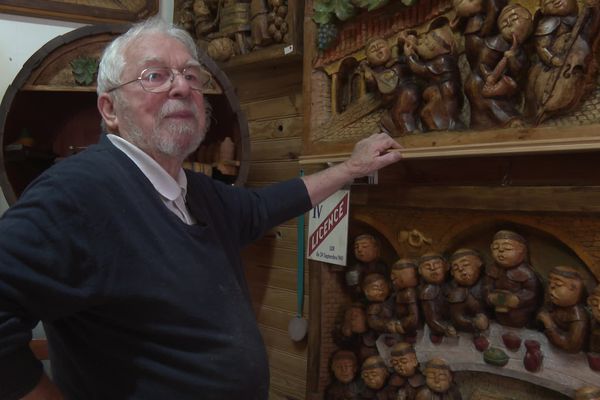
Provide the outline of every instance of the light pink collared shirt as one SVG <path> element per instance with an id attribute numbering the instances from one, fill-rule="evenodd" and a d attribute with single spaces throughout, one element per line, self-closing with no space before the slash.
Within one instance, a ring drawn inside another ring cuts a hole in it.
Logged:
<path id="1" fill-rule="evenodd" d="M 114 146 L 126 154 L 149 180 L 159 194 L 165 206 L 185 223 L 192 226 L 196 221 L 185 204 L 185 198 L 187 191 L 187 177 L 181 167 L 178 174 L 177 180 L 173 179 L 156 161 L 136 146 L 119 136 L 112 134 L 107 134 L 108 138 Z"/>

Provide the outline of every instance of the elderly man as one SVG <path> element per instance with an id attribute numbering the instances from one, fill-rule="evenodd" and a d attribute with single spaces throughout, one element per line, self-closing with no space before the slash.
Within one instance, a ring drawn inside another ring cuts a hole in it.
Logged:
<path id="1" fill-rule="evenodd" d="M 98 76 L 98 107 L 108 133 L 94 146 L 57 164 L 39 177 L 0 222 L 0 399 L 145 399 L 266 399 L 268 390 L 268 366 L 264 346 L 254 318 L 238 250 L 271 227 L 304 212 L 349 181 L 400 159 L 399 153 L 385 151 L 399 145 L 387 135 L 378 133 L 358 143 L 350 159 L 320 173 L 258 190 L 249 190 L 228 186 L 201 175 L 182 171 L 182 162 L 203 140 L 207 125 L 206 103 L 202 93 L 207 74 L 197 60 L 195 44 L 186 32 L 153 19 L 135 26 L 105 49 Z M 54 384 L 47 378 L 28 347 L 30 331 L 39 319 L 44 321 L 50 345 Z"/>

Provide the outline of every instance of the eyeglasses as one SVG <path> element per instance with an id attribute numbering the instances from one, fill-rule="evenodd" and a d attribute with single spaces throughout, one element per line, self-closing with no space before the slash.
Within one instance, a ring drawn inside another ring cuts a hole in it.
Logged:
<path id="1" fill-rule="evenodd" d="M 201 91 L 209 87 L 209 83 L 213 80 L 210 73 L 199 66 L 189 66 L 180 71 L 166 67 L 152 67 L 144 69 L 137 78 L 119 85 L 106 91 L 109 93 L 126 85 L 139 81 L 143 89 L 148 92 L 155 93 L 159 93 L 169 91 L 173 84 L 176 75 L 181 75 L 189 85 L 192 90 Z"/>

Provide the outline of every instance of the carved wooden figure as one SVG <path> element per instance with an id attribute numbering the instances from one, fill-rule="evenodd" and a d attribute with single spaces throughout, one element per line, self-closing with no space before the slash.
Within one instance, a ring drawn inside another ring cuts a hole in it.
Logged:
<path id="1" fill-rule="evenodd" d="M 532 320 L 540 302 L 542 295 L 541 285 L 533 269 L 527 261 L 527 245 L 525 239 L 518 233 L 506 230 L 495 233 L 491 247 L 491 251 L 495 263 L 487 270 L 484 285 L 487 300 L 490 305 L 494 307 L 496 319 L 502 325 L 521 328 L 526 326 L 528 322 Z"/>
<path id="2" fill-rule="evenodd" d="M 389 372 L 382 357 L 378 356 L 373 356 L 366 359 L 363 363 L 361 369 L 361 376 L 367 389 L 363 391 L 361 399 L 370 400 L 396 400 L 396 387 L 387 384 Z"/>
<path id="3" fill-rule="evenodd" d="M 251 38 L 252 47 L 261 47 L 269 44 L 272 42 L 272 38 L 269 34 L 268 29 L 268 17 L 267 19 L 268 10 L 266 0 L 251 0 L 250 4 Z"/>
<path id="4" fill-rule="evenodd" d="M 339 347 L 346 349 L 352 349 L 358 357 L 360 363 L 364 361 L 367 357 L 378 354 L 375 344 L 378 334 L 369 329 L 367 322 L 366 307 L 362 302 L 355 302 L 346 306 L 341 319 L 336 324 L 332 333 L 334 341 Z"/>
<path id="5" fill-rule="evenodd" d="M 355 265 L 349 268 L 345 275 L 346 283 L 352 295 L 357 296 L 361 294 L 361 288 L 362 280 L 368 273 L 375 272 L 388 276 L 388 269 L 386 265 L 380 258 L 380 242 L 375 236 L 368 234 L 364 234 L 356 237 L 354 241 L 354 255 L 357 261 Z"/>
<path id="6" fill-rule="evenodd" d="M 546 335 L 551 343 L 564 350 L 573 353 L 580 352 L 587 343 L 589 331 L 589 317 L 583 305 L 584 283 L 576 269 L 563 266 L 557 266 L 550 271 L 547 291 L 548 302 L 537 315 L 537 319 L 544 325 Z"/>
<path id="7" fill-rule="evenodd" d="M 450 259 L 451 273 L 453 279 L 450 284 L 447 297 L 449 305 L 451 320 L 454 326 L 459 330 L 468 332 L 479 333 L 485 330 L 489 327 L 489 320 L 485 312 L 486 306 L 482 283 L 480 279 L 483 262 L 479 253 L 471 249 L 459 249 L 453 253 Z"/>
<path id="8" fill-rule="evenodd" d="M 432 339 L 436 340 L 435 336 L 456 336 L 456 329 L 450 324 L 448 305 L 446 301 L 446 289 L 445 284 L 448 273 L 448 264 L 444 258 L 438 253 L 425 253 L 419 261 L 419 273 L 422 279 L 418 291 L 421 307 L 425 321 L 429 327 L 433 336 Z"/>
<path id="9" fill-rule="evenodd" d="M 360 393 L 362 390 L 362 383 L 357 379 L 358 363 L 356 355 L 352 352 L 347 350 L 339 350 L 332 356 L 331 366 L 331 370 L 334 376 L 334 381 L 326 388 L 325 397 L 326 400 L 356 400 L 360 399 Z"/>
<path id="10" fill-rule="evenodd" d="M 394 298 L 390 296 L 390 286 L 385 276 L 377 273 L 370 273 L 365 278 L 363 282 L 363 291 L 368 302 L 367 311 L 367 320 L 369 327 L 377 332 L 384 333 L 405 333 L 401 322 L 396 318 L 395 309 Z"/>
<path id="11" fill-rule="evenodd" d="M 396 316 L 401 323 L 405 335 L 411 336 L 415 336 L 420 323 L 417 289 L 418 283 L 417 265 L 412 259 L 400 259 L 393 264 L 391 268 L 391 279 L 394 292 L 396 307 Z"/>
<path id="12" fill-rule="evenodd" d="M 420 389 L 417 394 L 416 400 L 462 400 L 462 397 L 458 389 L 454 383 L 452 373 L 449 366 L 446 361 L 440 358 L 434 358 L 427 362 L 424 371 L 426 386 Z"/>
<path id="13" fill-rule="evenodd" d="M 590 352 L 597 353 L 600 357 L 600 285 L 597 285 L 593 291 L 589 296 L 587 300 L 587 303 L 591 311 L 592 317 L 591 328 L 590 333 L 589 350 Z"/>
<path id="14" fill-rule="evenodd" d="M 472 66 L 471 73 L 465 83 L 464 89 L 469 101 L 471 109 L 471 122 L 470 127 L 474 129 L 487 129 L 501 127 L 518 127 L 524 125 L 522 115 L 518 107 L 522 93 L 523 82 L 525 78 L 529 64 L 527 55 L 523 48 L 523 44 L 531 33 L 533 24 L 532 17 L 527 9 L 517 4 L 512 4 L 503 8 L 498 18 L 498 25 L 499 33 L 485 37 L 481 43 L 477 38 L 472 38 L 469 58 L 476 64 Z M 478 51 L 477 55 L 473 54 Z"/>
<path id="15" fill-rule="evenodd" d="M 425 88 L 422 95 L 423 103 L 420 113 L 421 120 L 425 128 L 432 130 L 456 130 L 464 127 L 459 117 L 462 107 L 461 79 L 458 64 L 458 57 L 456 53 L 456 43 L 445 18 L 440 18 L 430 24 L 429 31 L 417 37 L 413 35 L 403 35 L 404 47 L 404 52 L 408 59 L 408 65 L 413 72 L 425 82 Z"/>
<path id="16" fill-rule="evenodd" d="M 584 94 L 589 67 L 592 62 L 591 46 L 599 27 L 600 15 L 598 8 L 598 0 L 586 0 L 584 9 L 580 12 L 576 0 L 540 0 L 542 16 L 534 35 L 535 49 L 541 62 L 533 66 L 529 73 L 527 96 L 527 110 L 537 125 L 552 116 L 571 110 L 577 105 Z"/>
<path id="17" fill-rule="evenodd" d="M 425 379 L 418 368 L 418 360 L 414 348 L 410 343 L 404 342 L 400 342 L 392 347 L 390 354 L 390 362 L 395 372 L 390 378 L 390 384 L 397 386 L 397 400 L 414 400 L 416 396 L 417 391 L 425 385 Z"/>
<path id="18" fill-rule="evenodd" d="M 413 75 L 408 67 L 405 55 L 395 55 L 391 45 L 384 38 L 373 38 L 366 43 L 365 48 L 366 59 L 360 63 L 366 81 L 376 87 L 389 111 L 382 119 L 381 124 L 387 131 L 401 135 L 418 131 L 418 124 L 417 111 L 421 101 L 420 93 Z"/>
<path id="19" fill-rule="evenodd" d="M 574 397 L 572 398 L 575 400 L 600 400 L 600 388 L 598 387 L 587 386 L 585 387 L 579 388 L 576 392 Z"/>

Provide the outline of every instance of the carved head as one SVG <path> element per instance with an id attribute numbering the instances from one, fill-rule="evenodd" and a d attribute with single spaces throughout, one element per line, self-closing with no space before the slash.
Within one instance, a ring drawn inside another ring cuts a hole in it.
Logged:
<path id="1" fill-rule="evenodd" d="M 331 364 L 331 368 L 337 380 L 343 383 L 349 383 L 354 380 L 357 372 L 358 367 L 358 363 L 356 355 L 353 352 L 345 350 L 339 350 L 333 356 Z"/>
<path id="2" fill-rule="evenodd" d="M 527 254 L 527 248 L 525 239 L 520 235 L 512 231 L 504 230 L 495 233 L 491 246 L 492 255 L 497 265 L 507 269 L 516 267 L 525 261 Z"/>
<path id="3" fill-rule="evenodd" d="M 418 36 L 418 40 L 416 50 L 420 57 L 426 60 L 430 60 L 442 55 L 451 54 L 455 47 L 455 42 L 451 31 L 448 25 L 448 21 L 444 18 L 439 18 L 431 23 L 428 32 L 425 33 Z"/>
<path id="4" fill-rule="evenodd" d="M 577 270 L 571 267 L 563 266 L 557 266 L 552 269 L 549 274 L 549 281 L 547 291 L 550 301 L 554 304 L 561 307 L 573 306 L 580 302 L 583 294 L 584 285 L 581 277 Z"/>
<path id="5" fill-rule="evenodd" d="M 576 0 L 541 0 L 540 3 L 541 8 L 544 15 L 562 16 L 566 16 L 574 14 L 578 14 L 578 5 Z"/>
<path id="6" fill-rule="evenodd" d="M 390 362 L 396 372 L 401 376 L 406 377 L 410 377 L 414 375 L 418 366 L 418 362 L 414 348 L 410 343 L 402 342 L 395 345 L 391 348 L 391 353 Z"/>
<path id="7" fill-rule="evenodd" d="M 456 13 L 458 17 L 462 17 L 464 18 L 473 16 L 479 13 L 483 12 L 483 0 L 453 0 L 453 6 Z"/>
<path id="8" fill-rule="evenodd" d="M 371 356 L 366 359 L 363 364 L 361 370 L 361 375 L 365 383 L 369 388 L 377 390 L 382 388 L 386 381 L 389 374 L 386 366 L 383 359 L 379 356 Z"/>
<path id="9" fill-rule="evenodd" d="M 447 392 L 452 383 L 452 374 L 446 361 L 440 358 L 432 358 L 426 365 L 424 372 L 427 386 L 434 392 L 441 393 Z"/>
<path id="10" fill-rule="evenodd" d="M 353 333 L 363 333 L 367 331 L 367 322 L 365 308 L 363 304 L 357 303 L 353 303 L 345 310 L 344 317 L 344 331 L 350 332 L 349 336 Z"/>
<path id="11" fill-rule="evenodd" d="M 363 287 L 363 291 L 367 299 L 372 302 L 380 302 L 385 300 L 389 296 L 390 290 L 389 285 L 385 277 L 378 273 L 369 273 L 364 279 L 362 287 Z"/>
<path id="12" fill-rule="evenodd" d="M 596 321 L 600 323 L 600 284 L 596 286 L 596 287 L 588 298 L 587 301 L 588 305 L 591 309 L 592 315 Z"/>
<path id="13" fill-rule="evenodd" d="M 368 41 L 365 46 L 365 52 L 367 60 L 371 66 L 378 66 L 383 65 L 389 61 L 391 57 L 392 52 L 391 47 L 385 39 L 381 38 L 373 38 Z"/>
<path id="14" fill-rule="evenodd" d="M 417 265 L 412 259 L 402 258 L 394 263 L 391 268 L 391 278 L 392 284 L 395 289 L 403 289 L 412 287 L 416 287 L 418 284 Z"/>
<path id="15" fill-rule="evenodd" d="M 378 240 L 372 235 L 368 234 L 364 234 L 359 236 L 355 238 L 354 243 L 354 253 L 357 260 L 361 262 L 368 263 L 375 261 L 380 257 L 380 245 Z"/>
<path id="16" fill-rule="evenodd" d="M 600 388 L 597 387 L 587 386 L 578 389 L 575 394 L 574 400 L 600 400 Z"/>
<path id="17" fill-rule="evenodd" d="M 529 36 L 532 32 L 533 28 L 533 19 L 531 13 L 524 7 L 518 4 L 510 4 L 501 10 L 497 23 L 502 37 L 508 42 L 513 42 L 513 34 L 519 44 L 522 44 Z"/>
<path id="18" fill-rule="evenodd" d="M 451 274 L 458 285 L 465 286 L 472 286 L 476 284 L 479 279 L 483 262 L 478 252 L 471 249 L 459 249 L 453 253 L 450 259 L 451 270 Z"/>
<path id="19" fill-rule="evenodd" d="M 448 265 L 445 259 L 440 254 L 431 252 L 425 254 L 420 258 L 418 270 L 420 275 L 427 283 L 436 284 L 442 284 L 446 280 L 448 269 Z"/>

